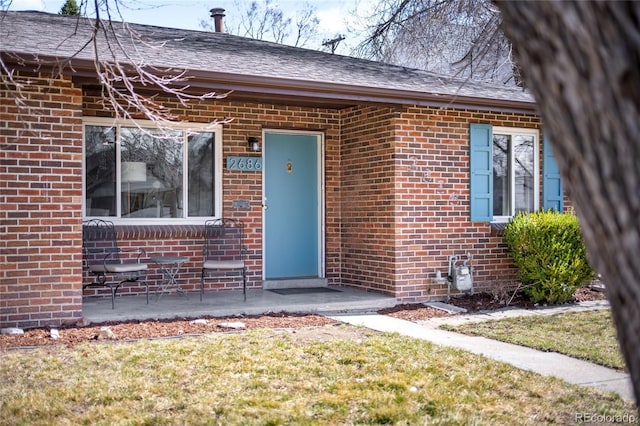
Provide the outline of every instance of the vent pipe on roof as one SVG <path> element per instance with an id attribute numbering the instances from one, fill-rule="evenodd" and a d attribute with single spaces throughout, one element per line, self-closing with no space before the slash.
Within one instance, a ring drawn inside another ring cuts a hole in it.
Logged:
<path id="1" fill-rule="evenodd" d="M 220 33 L 224 32 L 223 18 L 225 17 L 225 9 L 223 8 L 214 8 L 210 10 L 210 15 L 214 20 L 215 32 Z"/>

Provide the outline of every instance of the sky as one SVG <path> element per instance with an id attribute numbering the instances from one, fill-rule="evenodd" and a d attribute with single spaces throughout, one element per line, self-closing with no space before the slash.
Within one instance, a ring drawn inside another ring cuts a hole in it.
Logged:
<path id="1" fill-rule="evenodd" d="M 195 30 L 202 30 L 201 21 L 205 20 L 211 22 L 209 10 L 214 7 L 223 7 L 226 11 L 225 21 L 228 29 L 234 20 L 233 12 L 251 1 L 247 0 L 119 0 L 123 19 L 128 22 Z M 369 14 L 370 4 L 375 0 L 307 0 L 307 2 L 296 0 L 271 0 L 271 4 L 276 5 L 291 17 L 307 3 L 315 7 L 317 16 L 320 21 L 318 39 L 315 43 L 320 44 L 323 40 L 332 38 L 339 34 L 343 34 L 347 37 L 345 41 L 341 43 L 336 53 L 347 54 L 361 40 L 353 33 L 349 33 L 348 28 L 356 26 L 353 11 L 357 9 Z M 58 13 L 65 0 L 12 0 L 10 10 L 33 10 Z M 305 47 L 316 49 L 320 46 L 310 45 Z M 79 5 L 82 0 L 76 0 Z"/>

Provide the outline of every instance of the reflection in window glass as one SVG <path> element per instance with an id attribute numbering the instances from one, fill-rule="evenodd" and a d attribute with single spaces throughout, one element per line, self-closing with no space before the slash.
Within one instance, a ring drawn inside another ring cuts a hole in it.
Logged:
<path id="1" fill-rule="evenodd" d="M 182 195 L 183 179 L 183 162 L 182 157 L 183 139 L 183 132 L 179 131 L 158 133 L 150 129 L 129 128 L 123 127 L 121 131 L 121 189 L 123 196 L 121 207 L 121 217 L 130 217 L 173 218 L 184 217 L 178 201 Z"/>
<path id="2" fill-rule="evenodd" d="M 86 208 L 85 217 L 114 217 L 126 219 L 154 218 L 181 219 L 192 217 L 213 217 L 216 213 L 216 184 L 216 164 L 215 131 L 196 132 L 185 129 L 163 130 L 125 126 L 87 125 L 85 127 L 85 178 L 83 182 L 86 196 L 85 202 Z"/>
<path id="3" fill-rule="evenodd" d="M 95 126 L 86 126 L 85 131 L 85 203 L 87 216 L 116 216 L 116 211 L 116 131 L 115 127 Z"/>
<path id="4" fill-rule="evenodd" d="M 213 216 L 214 210 L 214 157 L 213 153 L 214 137 L 214 133 L 200 133 L 190 135 L 188 141 L 188 195 L 189 217 L 206 217 Z"/>
<path id="5" fill-rule="evenodd" d="M 509 160 L 509 153 L 510 137 L 507 135 L 494 134 L 493 141 L 493 216 L 506 216 L 510 214 L 510 195 Z"/>
<path id="6" fill-rule="evenodd" d="M 521 136 L 519 135 L 514 137 L 513 144 L 514 167 L 515 177 L 515 214 L 522 211 L 529 212 L 534 210 L 534 140 L 532 136 Z"/>
<path id="7" fill-rule="evenodd" d="M 536 182 L 535 143 L 535 137 L 530 134 L 519 134 L 514 132 L 509 134 L 494 133 L 493 138 L 493 215 L 497 217 L 512 216 L 519 212 L 530 212 L 535 210 L 535 186 Z"/>

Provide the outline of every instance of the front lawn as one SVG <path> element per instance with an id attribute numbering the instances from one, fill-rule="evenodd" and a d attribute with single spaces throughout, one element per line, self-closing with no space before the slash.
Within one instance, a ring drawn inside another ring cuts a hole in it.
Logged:
<path id="1" fill-rule="evenodd" d="M 72 348 L 60 346 L 30 350 L 8 350 L 0 353 L 0 418 L 3 424 L 183 424 L 266 425 L 289 424 L 508 424 L 573 423 L 579 414 L 627 416 L 636 414 L 634 406 L 613 394 L 568 384 L 461 351 L 439 347 L 424 341 L 392 334 L 348 333 L 349 327 L 322 327 L 316 338 L 302 331 L 262 330 L 236 334 L 210 334 L 202 336 L 120 343 L 84 343 Z M 338 328 L 339 338 L 327 338 Z"/>
<path id="2" fill-rule="evenodd" d="M 469 334 L 482 336 L 506 342 L 543 350 L 556 352 L 620 370 L 625 369 L 625 364 L 619 348 L 610 310 L 597 310 L 582 312 L 572 312 L 548 316 L 541 315 L 527 316 L 465 324 L 460 326 L 443 326 L 449 330 Z"/>

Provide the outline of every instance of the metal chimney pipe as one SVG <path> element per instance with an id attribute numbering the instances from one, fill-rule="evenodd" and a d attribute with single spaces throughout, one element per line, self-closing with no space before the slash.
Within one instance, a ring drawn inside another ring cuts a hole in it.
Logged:
<path id="1" fill-rule="evenodd" d="M 224 32 L 224 28 L 223 19 L 225 16 L 225 9 L 223 8 L 214 8 L 210 10 L 210 15 L 214 20 L 215 33 L 216 32 L 220 33 Z"/>

